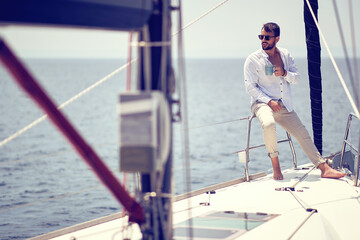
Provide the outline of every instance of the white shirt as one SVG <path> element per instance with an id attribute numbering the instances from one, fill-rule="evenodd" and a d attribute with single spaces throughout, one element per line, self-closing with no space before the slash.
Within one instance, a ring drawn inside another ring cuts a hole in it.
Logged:
<path id="1" fill-rule="evenodd" d="M 274 74 L 270 76 L 265 74 L 265 65 L 271 63 L 267 54 L 263 49 L 260 49 L 248 56 L 244 65 L 244 78 L 246 90 L 251 97 L 251 104 L 257 101 L 267 103 L 271 100 L 275 100 L 276 101 L 281 100 L 289 112 L 293 111 L 290 83 L 296 84 L 300 78 L 297 67 L 295 65 L 293 57 L 290 54 L 287 49 L 277 47 L 280 53 L 284 68 L 287 72 L 286 77 L 276 77 Z"/>

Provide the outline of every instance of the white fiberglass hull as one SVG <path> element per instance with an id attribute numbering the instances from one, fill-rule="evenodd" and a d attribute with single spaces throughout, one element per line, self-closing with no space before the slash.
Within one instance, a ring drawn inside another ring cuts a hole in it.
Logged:
<path id="1" fill-rule="evenodd" d="M 189 217 L 191 217 L 193 226 L 192 231 L 193 239 L 327 239 L 353 239 L 360 235 L 360 229 L 357 225 L 357 220 L 360 215 L 359 190 L 348 176 L 341 179 L 325 179 L 320 177 L 320 172 L 317 168 L 311 171 L 313 165 L 305 165 L 299 170 L 291 169 L 283 172 L 284 176 L 284 181 L 276 181 L 263 173 L 256 176 L 249 182 L 244 182 L 243 179 L 235 180 L 229 184 L 213 186 L 188 195 L 196 195 L 189 198 L 185 195 L 176 197 L 177 201 L 173 204 L 174 239 L 189 239 Z M 82 239 L 86 240 L 95 239 L 122 239 L 126 238 L 141 239 L 141 233 L 137 224 L 127 228 L 126 218 L 122 218 L 119 214 L 113 216 L 113 221 L 110 217 L 91 222 L 53 233 L 54 240 Z M 49 239 L 50 235 L 45 235 L 33 239 Z M 290 188 L 287 192 L 286 188 Z"/>

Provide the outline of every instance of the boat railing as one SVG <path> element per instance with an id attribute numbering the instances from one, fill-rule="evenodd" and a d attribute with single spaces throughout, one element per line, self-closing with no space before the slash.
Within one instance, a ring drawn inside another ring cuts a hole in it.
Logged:
<path id="1" fill-rule="evenodd" d="M 255 113 L 247 118 L 248 119 L 247 132 L 246 144 L 246 148 L 237 152 L 239 156 L 239 160 L 245 158 L 245 171 L 246 181 L 250 181 L 249 170 L 248 163 L 249 165 L 250 159 L 250 150 L 262 147 L 266 146 L 263 144 L 250 147 L 250 140 L 251 130 L 252 120 L 256 117 Z M 279 140 L 278 143 L 289 142 L 290 148 L 292 153 L 293 159 L 294 168 L 297 168 L 297 162 L 296 155 L 293 143 L 290 135 L 286 130 L 286 134 L 287 136 L 284 140 Z"/>
<path id="2" fill-rule="evenodd" d="M 348 119 L 344 137 L 343 145 L 342 147 L 340 160 L 339 167 L 340 169 L 343 168 L 344 157 L 346 146 L 349 146 L 352 150 L 356 152 L 356 155 L 354 164 L 355 174 L 354 185 L 356 186 L 358 185 L 359 169 L 359 157 L 360 153 L 358 148 L 357 148 L 348 140 L 350 129 L 351 124 L 353 117 L 358 118 L 354 113 L 350 113 L 348 117 Z"/>

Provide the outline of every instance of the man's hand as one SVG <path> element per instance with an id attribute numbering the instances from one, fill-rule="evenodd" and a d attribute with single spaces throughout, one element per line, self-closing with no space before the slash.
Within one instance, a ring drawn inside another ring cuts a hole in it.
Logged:
<path id="1" fill-rule="evenodd" d="M 282 108 L 279 103 L 273 100 L 270 100 L 268 103 L 268 104 L 273 111 L 276 112 L 280 111 Z"/>
<path id="2" fill-rule="evenodd" d="M 281 76 L 285 75 L 286 77 L 285 72 L 285 71 L 283 67 L 281 67 L 274 65 L 274 75 L 278 77 Z"/>

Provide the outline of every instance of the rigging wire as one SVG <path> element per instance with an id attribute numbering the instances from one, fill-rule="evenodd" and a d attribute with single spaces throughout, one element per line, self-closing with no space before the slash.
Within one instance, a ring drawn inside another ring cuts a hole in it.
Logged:
<path id="1" fill-rule="evenodd" d="M 356 84 L 356 88 L 359 93 L 360 87 L 360 82 L 358 68 L 358 63 L 357 65 L 358 59 L 357 61 L 356 46 L 355 31 L 354 20 L 353 11 L 352 0 L 349 0 L 349 15 L 350 19 L 351 35 L 353 50 L 353 57 L 354 69 Z M 360 96 L 357 97 L 359 97 L 358 101 L 358 105 L 360 101 Z M 359 108 L 359 105 L 358 106 Z"/>
<path id="2" fill-rule="evenodd" d="M 353 92 L 355 96 L 355 103 L 358 110 L 359 110 L 360 106 L 359 83 L 358 70 L 356 54 L 355 28 L 354 25 L 352 7 L 352 2 L 353 1 L 349 0 L 349 13 L 350 19 L 351 35 L 353 50 L 353 57 L 355 80 L 354 80 L 351 67 L 350 60 L 348 55 L 341 24 L 337 6 L 336 1 L 337 0 L 333 0 L 333 4 L 337 21 L 338 27 L 340 32 L 341 40 L 343 48 L 345 55 L 346 63 L 350 77 L 350 81 L 353 89 Z M 359 143 L 358 148 L 360 151 L 360 129 L 359 132 Z M 356 118 L 360 119 L 358 114 Z M 359 153 L 358 156 L 359 158 Z"/>
<path id="3" fill-rule="evenodd" d="M 341 73 L 332 53 L 329 47 L 322 31 L 318 22 L 316 18 L 313 10 L 310 4 L 309 0 L 306 0 L 306 2 L 308 6 L 315 23 L 317 28 L 318 28 L 320 36 L 328 52 L 332 63 L 338 76 L 341 83 L 353 109 L 355 112 L 356 116 L 360 119 L 360 115 L 359 110 L 354 101 Z"/>
<path id="4" fill-rule="evenodd" d="M 178 77 L 179 87 L 178 85 L 179 93 L 179 97 L 182 99 L 179 101 L 181 112 L 180 117 L 183 131 L 181 131 L 181 139 L 184 162 L 183 161 L 184 177 L 185 177 L 184 181 L 186 184 L 185 192 L 191 192 L 191 173 L 190 165 L 189 132 L 188 122 L 187 103 L 186 81 L 185 66 L 185 59 L 183 47 L 183 41 L 182 32 L 189 27 L 203 18 L 227 2 L 228 0 L 222 2 L 203 14 L 199 17 L 185 26 L 182 26 L 182 1 L 178 0 L 179 7 L 179 11 L 178 32 L 174 33 L 173 36 L 178 35 L 178 66 L 179 70 L 178 73 Z M 193 239 L 194 235 L 193 229 L 192 212 L 190 209 L 188 212 L 188 221 L 189 227 L 187 232 L 189 239 Z M 189 197 L 188 201 L 188 205 L 191 206 L 191 200 Z"/>
<path id="5" fill-rule="evenodd" d="M 183 129 L 188 129 L 187 100 L 186 85 L 185 62 L 184 64 L 185 59 L 183 46 L 182 25 L 182 1 L 178 0 L 179 9 L 178 12 L 178 27 L 179 31 L 174 35 L 177 35 L 178 53 L 178 80 L 179 98 L 181 99 L 179 102 L 180 106 L 181 120 L 181 124 Z M 181 131 L 181 146 L 183 158 L 183 164 L 184 174 L 183 174 L 185 185 L 185 192 L 191 192 L 191 173 L 190 162 L 189 131 Z M 187 232 L 189 239 L 193 239 L 194 234 L 193 229 L 192 210 L 187 211 L 188 215 L 188 220 L 189 228 L 187 228 Z M 191 206 L 191 202 L 190 197 L 187 202 L 189 207 Z"/>
<path id="6" fill-rule="evenodd" d="M 229 1 L 230 0 L 224 0 L 224 1 L 215 6 L 206 12 L 183 27 L 177 32 L 172 35 L 176 35 L 183 31 L 189 27 L 203 18 L 209 14 L 214 11 L 218 8 L 225 4 L 225 3 Z"/>
<path id="7" fill-rule="evenodd" d="M 328 52 L 330 58 L 337 74 L 345 92 L 354 111 L 355 111 L 355 115 L 360 119 L 360 114 L 359 110 L 354 101 L 341 73 L 335 60 L 330 49 L 324 36 L 318 22 L 316 18 L 313 10 L 310 4 L 309 0 L 306 0 L 306 2 L 308 6 L 315 23 L 319 31 L 320 36 Z"/>
<path id="8" fill-rule="evenodd" d="M 338 27 L 340 34 L 341 41 L 343 49 L 345 56 L 346 64 L 347 66 L 350 79 L 350 81 L 353 91 L 354 97 L 356 102 L 356 106 L 359 107 L 359 90 L 356 85 L 353 75 L 353 71 L 352 70 L 348 53 L 345 41 L 344 35 L 340 18 L 337 5 L 336 2 L 336 0 L 332 0 L 333 4 L 336 18 Z"/>

